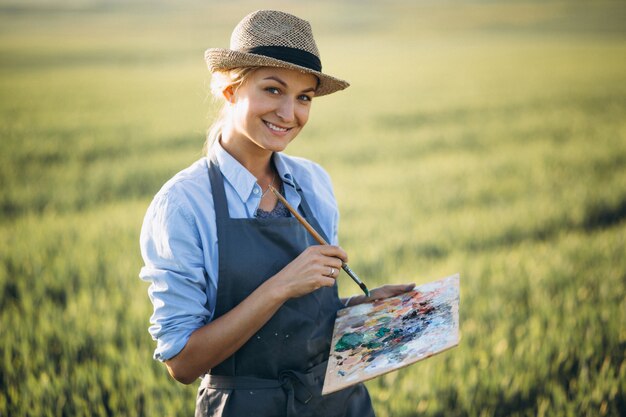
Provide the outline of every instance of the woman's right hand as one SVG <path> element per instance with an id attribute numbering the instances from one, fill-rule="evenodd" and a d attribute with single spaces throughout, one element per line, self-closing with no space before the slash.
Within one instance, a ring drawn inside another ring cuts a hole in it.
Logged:
<path id="1" fill-rule="evenodd" d="M 221 362 L 234 353 L 264 325 L 288 299 L 303 296 L 321 287 L 333 285 L 343 262 L 347 262 L 347 256 L 343 249 L 336 246 L 321 245 L 308 247 L 296 258 L 275 275 L 266 281 L 239 304 L 231 310 L 192 333 L 187 343 L 180 353 L 166 362 L 170 374 L 177 380 L 186 384 L 193 382 L 201 375 Z"/>
<path id="2" fill-rule="evenodd" d="M 279 292 L 285 300 L 292 298 L 297 298 L 312 292 L 324 286 L 329 287 L 333 286 L 343 263 L 347 262 L 347 254 L 343 249 L 337 246 L 327 245 L 315 245 L 307 248 L 297 257 L 274 276 L 271 279 Z"/>

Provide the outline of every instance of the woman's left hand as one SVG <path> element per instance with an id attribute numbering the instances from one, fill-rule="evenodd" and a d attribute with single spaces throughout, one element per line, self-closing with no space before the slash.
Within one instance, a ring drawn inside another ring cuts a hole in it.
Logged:
<path id="1" fill-rule="evenodd" d="M 396 296 L 414 289 L 415 285 L 414 283 L 409 284 L 397 284 L 393 285 L 389 284 L 370 290 L 370 296 L 361 295 L 350 297 L 346 306 L 351 306 L 379 299 L 382 299 L 391 297 Z"/>

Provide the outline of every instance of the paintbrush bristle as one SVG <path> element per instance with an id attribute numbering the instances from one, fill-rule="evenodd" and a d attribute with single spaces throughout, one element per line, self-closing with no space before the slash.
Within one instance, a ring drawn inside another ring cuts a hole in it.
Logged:
<path id="1" fill-rule="evenodd" d="M 366 295 L 368 297 L 370 297 L 370 292 L 366 285 L 363 283 L 362 283 L 359 285 Z"/>

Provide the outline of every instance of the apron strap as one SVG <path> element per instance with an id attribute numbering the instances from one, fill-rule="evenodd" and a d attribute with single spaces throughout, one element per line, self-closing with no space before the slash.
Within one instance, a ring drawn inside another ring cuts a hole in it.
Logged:
<path id="1" fill-rule="evenodd" d="M 330 242 L 329 238 L 326 235 L 317 220 L 313 215 L 309 205 L 304 195 L 303 191 L 295 179 L 292 179 L 296 190 L 300 196 L 301 199 L 300 206 L 304 215 L 304 216 L 311 225 L 326 241 L 326 242 Z"/>
<path id="2" fill-rule="evenodd" d="M 201 387 L 205 387 L 217 389 L 248 390 L 271 389 L 278 388 L 282 386 L 281 382 L 278 380 L 267 379 L 252 377 L 236 376 L 238 377 L 207 374 L 202 379 Z"/>
<path id="3" fill-rule="evenodd" d="M 208 165 L 209 175 L 212 191 L 216 216 L 216 220 L 226 219 L 230 218 L 225 191 L 223 176 L 220 170 L 216 155 L 213 151 L 210 156 Z M 292 179 L 295 189 L 301 197 L 300 207 L 304 216 L 318 233 L 328 242 L 330 242 L 317 220 L 313 215 L 309 205 L 300 186 L 295 179 Z"/>
<path id="4" fill-rule="evenodd" d="M 224 181 L 219 166 L 215 152 L 210 155 L 208 166 L 209 170 L 209 177 L 211 185 L 216 216 L 216 220 L 229 219 L 229 214 L 226 196 L 224 186 Z"/>
<path id="5" fill-rule="evenodd" d="M 227 376 L 207 374 L 203 378 L 201 384 L 201 388 L 206 388 L 236 390 L 258 390 L 282 388 L 285 393 L 287 398 L 286 411 L 286 416 L 298 416 L 295 401 L 306 405 L 315 397 L 320 398 L 323 383 L 328 361 L 324 361 L 306 372 L 302 372 L 287 370 L 280 373 L 278 379 L 266 379 L 253 377 L 233 376 Z"/>

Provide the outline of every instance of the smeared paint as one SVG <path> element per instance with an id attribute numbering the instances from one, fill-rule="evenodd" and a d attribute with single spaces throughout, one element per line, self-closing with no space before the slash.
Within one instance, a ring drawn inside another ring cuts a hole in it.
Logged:
<path id="1" fill-rule="evenodd" d="M 342 352 L 350 349 L 354 349 L 362 343 L 363 339 L 363 334 L 356 332 L 358 333 L 347 333 L 342 336 L 340 340 L 336 344 L 334 349 L 338 352 Z"/>
<path id="2" fill-rule="evenodd" d="M 376 333 L 377 338 L 378 337 L 381 337 L 385 335 L 386 333 L 390 332 L 390 329 L 385 327 L 381 327 Z"/>
<path id="3" fill-rule="evenodd" d="M 361 320 L 352 324 L 351 328 L 360 328 L 364 326 L 365 322 L 365 320 Z"/>
<path id="4" fill-rule="evenodd" d="M 323 392 L 328 393 L 401 367 L 432 355 L 458 344 L 458 275 L 419 287 L 412 291 L 399 296 L 352 307 L 339 311 L 333 336 L 334 349 L 330 358 Z"/>

